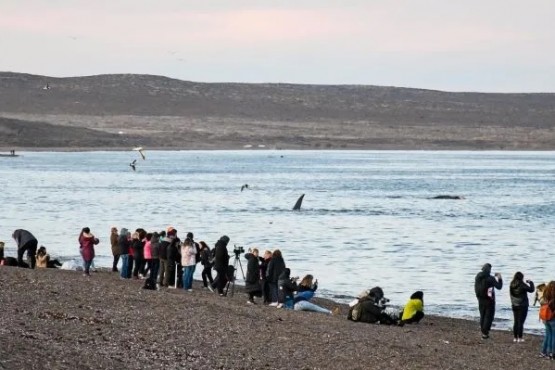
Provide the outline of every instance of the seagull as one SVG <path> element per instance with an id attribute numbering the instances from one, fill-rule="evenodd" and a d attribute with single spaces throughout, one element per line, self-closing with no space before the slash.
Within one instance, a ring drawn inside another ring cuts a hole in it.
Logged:
<path id="1" fill-rule="evenodd" d="M 133 148 L 134 151 L 138 151 L 144 161 L 146 158 L 143 151 L 144 151 L 143 147 L 137 147 Z"/>
<path id="2" fill-rule="evenodd" d="M 50 88 L 49 83 L 47 83 L 43 88 L 43 90 L 49 90 Z"/>
<path id="3" fill-rule="evenodd" d="M 136 164 L 137 160 L 135 159 L 136 160 L 132 160 L 134 161 L 129 164 L 129 166 L 133 169 L 131 170 L 136 171 Z"/>
<path id="4" fill-rule="evenodd" d="M 241 193 L 244 189 L 248 189 L 249 187 L 249 185 L 247 184 L 245 184 L 241 186 Z"/>

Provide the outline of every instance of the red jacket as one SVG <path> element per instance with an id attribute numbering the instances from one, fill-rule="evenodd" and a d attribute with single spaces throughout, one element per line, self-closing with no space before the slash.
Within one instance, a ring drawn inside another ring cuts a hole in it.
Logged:
<path id="1" fill-rule="evenodd" d="M 86 262 L 92 261 L 95 256 L 95 252 L 94 247 L 95 244 L 98 244 L 99 241 L 93 236 L 85 237 L 87 236 L 81 235 L 79 239 L 80 246 L 80 250 L 83 258 Z"/>

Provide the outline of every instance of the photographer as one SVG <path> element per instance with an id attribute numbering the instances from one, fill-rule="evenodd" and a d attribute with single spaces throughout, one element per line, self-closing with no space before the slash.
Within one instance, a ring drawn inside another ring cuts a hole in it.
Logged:
<path id="1" fill-rule="evenodd" d="M 383 290 L 379 287 L 375 287 L 360 294 L 358 299 L 354 303 L 350 303 L 351 307 L 347 318 L 353 321 L 357 321 L 369 323 L 378 323 L 388 325 L 393 325 L 397 323 L 398 317 L 394 314 L 386 309 L 386 305 L 389 301 L 389 299 L 385 298 Z"/>
<path id="2" fill-rule="evenodd" d="M 203 269 L 201 274 L 203 282 L 204 287 L 210 289 L 212 292 L 212 285 L 214 281 L 211 272 L 212 268 L 211 257 L 211 251 L 207 244 L 203 241 L 200 241 L 200 247 L 201 264 L 203 265 Z"/>
<path id="3" fill-rule="evenodd" d="M 501 290 L 503 283 L 501 274 L 497 273 L 493 276 L 491 276 L 491 271 L 492 267 L 490 263 L 483 264 L 482 270 L 475 276 L 475 293 L 479 304 L 480 324 L 482 335 L 482 339 L 488 339 L 495 313 L 495 289 Z"/>
<path id="4" fill-rule="evenodd" d="M 245 282 L 245 290 L 248 294 L 249 298 L 246 304 L 255 304 L 254 298 L 255 296 L 260 297 L 262 294 L 260 282 L 259 265 L 259 250 L 256 248 L 252 249 L 249 249 L 245 256 L 248 262 L 247 265 L 247 272 Z"/>
<path id="5" fill-rule="evenodd" d="M 294 304 L 293 309 L 297 311 L 307 311 L 338 315 L 340 311 L 340 307 L 335 307 L 333 311 L 331 311 L 323 307 L 317 305 L 309 301 L 313 298 L 318 286 L 318 279 L 314 280 L 313 275 L 308 274 L 303 278 L 299 284 L 298 291 L 294 298 Z"/>
<path id="6" fill-rule="evenodd" d="M 294 292 L 298 290 L 298 287 L 296 281 L 299 278 L 297 277 L 290 278 L 290 269 L 286 267 L 280 276 L 278 281 L 279 291 L 279 300 L 280 302 L 277 306 L 277 308 L 285 307 L 287 309 L 293 309 L 294 303 Z"/>
<path id="7" fill-rule="evenodd" d="M 229 261 L 229 255 L 227 249 L 227 245 L 230 239 L 225 234 L 216 242 L 215 247 L 214 256 L 215 254 L 214 267 L 217 273 L 217 277 L 214 282 L 220 296 L 224 296 L 224 289 L 226 285 L 227 281 L 227 272 Z"/>

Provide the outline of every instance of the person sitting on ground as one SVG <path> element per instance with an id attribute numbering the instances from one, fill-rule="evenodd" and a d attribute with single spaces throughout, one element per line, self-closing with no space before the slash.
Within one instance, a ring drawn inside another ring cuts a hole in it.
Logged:
<path id="1" fill-rule="evenodd" d="M 213 279 L 211 271 L 212 270 L 211 251 L 208 245 L 204 241 L 200 241 L 200 246 L 201 264 L 203 265 L 203 269 L 201 275 L 203 282 L 203 286 L 213 292 L 212 285 L 214 280 Z"/>
<path id="2" fill-rule="evenodd" d="M 412 294 L 409 300 L 401 313 L 401 319 L 398 326 L 402 326 L 405 324 L 419 323 L 424 316 L 423 291 L 417 291 Z"/>
<path id="3" fill-rule="evenodd" d="M 251 250 L 249 247 L 248 253 L 246 253 L 244 257 L 247 259 L 247 272 L 245 282 L 245 290 L 249 297 L 247 303 L 250 304 L 255 304 L 254 297 L 259 297 L 262 295 L 262 291 L 260 283 L 259 256 L 259 250 L 255 248 Z"/>
<path id="4" fill-rule="evenodd" d="M 396 324 L 398 319 L 398 315 L 392 311 L 387 309 L 386 305 L 389 299 L 385 298 L 382 288 L 378 287 L 371 288 L 373 289 L 363 291 L 356 300 L 350 303 L 351 308 L 349 309 L 348 320 L 370 323 L 378 323 L 388 325 Z"/>
<path id="5" fill-rule="evenodd" d="M 29 231 L 22 229 L 18 229 L 13 232 L 12 237 L 16 241 L 18 249 L 17 254 L 17 261 L 19 267 L 26 267 L 23 260 L 23 256 L 27 251 L 27 256 L 30 263 L 30 268 L 34 269 L 36 263 L 36 259 L 35 259 L 38 242 L 36 238 Z"/>
<path id="6" fill-rule="evenodd" d="M 293 309 L 297 311 L 307 311 L 323 313 L 330 314 L 338 314 L 340 311 L 339 307 L 335 307 L 333 311 L 331 311 L 323 307 L 317 305 L 309 301 L 313 298 L 313 297 L 318 287 L 318 279 L 314 280 L 313 275 L 309 274 L 303 278 L 299 284 L 297 293 L 294 297 L 294 304 Z"/>
<path id="7" fill-rule="evenodd" d="M 42 246 L 37 250 L 36 259 L 36 267 L 39 268 L 47 268 L 49 259 L 50 258 L 46 251 L 46 247 Z"/>
<path id="8" fill-rule="evenodd" d="M 275 307 L 279 308 L 284 307 L 287 309 L 293 309 L 294 303 L 294 294 L 298 289 L 296 281 L 299 278 L 297 277 L 290 278 L 290 269 L 286 267 L 279 277 L 278 283 L 279 291 L 279 304 Z"/>
<path id="9" fill-rule="evenodd" d="M 285 263 L 280 250 L 278 249 L 273 251 L 271 260 L 268 264 L 268 267 L 266 273 L 267 282 L 270 289 L 271 301 L 270 306 L 278 306 L 280 302 L 279 301 L 279 294 L 278 284 L 279 278 L 285 269 Z"/>

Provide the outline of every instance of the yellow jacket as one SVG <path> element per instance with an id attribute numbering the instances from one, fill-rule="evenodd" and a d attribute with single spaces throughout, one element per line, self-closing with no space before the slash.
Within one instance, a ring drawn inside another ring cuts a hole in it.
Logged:
<path id="1" fill-rule="evenodd" d="M 411 318 L 418 312 L 423 312 L 423 301 L 419 299 L 410 299 L 405 306 L 403 311 L 402 320 L 407 320 Z"/>

